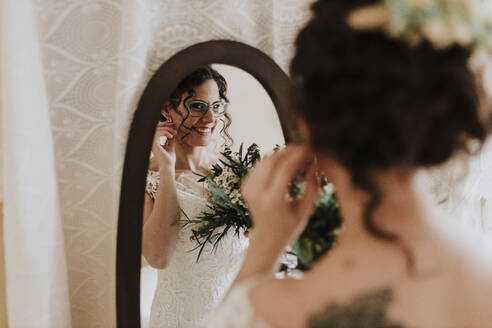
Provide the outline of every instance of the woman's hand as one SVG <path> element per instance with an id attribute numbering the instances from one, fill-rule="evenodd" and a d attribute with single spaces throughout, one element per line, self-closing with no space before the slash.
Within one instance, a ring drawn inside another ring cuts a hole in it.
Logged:
<path id="1" fill-rule="evenodd" d="M 176 160 L 176 156 L 174 144 L 174 137 L 177 133 L 174 123 L 164 122 L 159 122 L 157 126 L 154 138 L 152 147 L 152 151 L 158 163 L 159 171 L 165 170 L 167 172 L 174 172 L 175 164 Z M 165 145 L 161 145 L 162 136 L 167 138 Z"/>
<path id="2" fill-rule="evenodd" d="M 248 205 L 254 225 L 251 234 L 251 238 L 255 235 L 264 242 L 268 239 L 277 241 L 277 246 L 282 248 L 293 241 L 302 233 L 314 208 L 314 204 L 318 194 L 318 185 L 316 180 L 314 164 L 310 166 L 306 173 L 306 183 L 305 190 L 301 198 L 290 201 L 287 196 L 289 186 L 298 172 L 304 168 L 306 163 L 314 157 L 306 146 L 289 146 L 284 150 L 278 152 L 263 160 L 251 170 L 242 186 L 242 194 Z"/>
<path id="3" fill-rule="evenodd" d="M 236 283 L 251 276 L 261 274 L 272 275 L 278 271 L 279 259 L 285 248 L 289 244 L 302 233 L 314 208 L 314 203 L 318 194 L 318 186 L 315 175 L 315 168 L 312 164 L 307 170 L 305 178 L 306 185 L 302 197 L 290 201 L 287 196 L 289 186 L 298 172 L 305 168 L 307 161 L 312 160 L 313 155 L 306 146 L 288 146 L 286 150 L 279 151 L 267 158 L 262 159 L 251 171 L 242 185 L 242 194 L 248 206 L 254 225 L 249 235 L 250 245 L 242 267 L 236 278 Z"/>

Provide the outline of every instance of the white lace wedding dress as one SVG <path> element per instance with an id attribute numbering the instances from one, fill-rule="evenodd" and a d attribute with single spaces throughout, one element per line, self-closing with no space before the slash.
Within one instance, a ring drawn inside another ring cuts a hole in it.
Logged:
<path id="1" fill-rule="evenodd" d="M 192 251 L 198 244 L 190 240 L 191 232 L 191 226 L 187 226 L 180 230 L 177 245 L 169 266 L 163 270 L 158 270 L 158 281 L 152 304 L 150 316 L 150 327 L 195 328 L 202 327 L 206 321 L 224 297 L 241 266 L 249 241 L 242 233 L 239 237 L 231 231 L 223 238 L 216 250 L 212 253 L 212 245 L 207 245 L 201 255 L 199 262 L 196 262 L 198 250 Z M 203 211 L 207 209 L 207 197 L 206 190 L 196 182 L 198 176 L 189 172 L 176 172 L 176 185 L 179 204 L 183 212 L 190 218 L 197 217 Z M 159 181 L 159 172 L 148 171 L 146 192 L 154 199 Z M 182 214 L 181 220 L 186 220 L 186 217 Z"/>
<path id="2" fill-rule="evenodd" d="M 259 282 L 259 278 L 253 278 L 242 282 L 236 286 L 233 290 L 231 290 L 227 298 L 215 311 L 204 327 L 207 328 L 272 328 L 264 320 L 256 315 L 249 299 L 249 291 Z"/>

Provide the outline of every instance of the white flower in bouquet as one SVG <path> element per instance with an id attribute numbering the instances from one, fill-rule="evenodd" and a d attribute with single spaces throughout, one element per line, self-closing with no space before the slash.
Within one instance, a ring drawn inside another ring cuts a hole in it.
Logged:
<path id="1" fill-rule="evenodd" d="M 216 247 L 222 238 L 229 230 L 233 230 L 238 235 L 252 227 L 252 221 L 249 215 L 249 210 L 242 197 L 240 189 L 243 180 L 260 156 L 257 144 L 252 144 L 243 156 L 242 145 L 238 153 L 233 153 L 228 149 L 221 153 L 225 159 L 211 168 L 205 176 L 201 175 L 200 181 L 206 181 L 211 203 L 208 210 L 204 212 L 197 218 L 189 219 L 188 223 L 196 224 L 196 228 L 192 230 L 193 234 L 190 239 L 197 241 L 199 250 L 197 262 L 206 243 L 211 243 Z M 338 210 L 338 206 L 335 198 L 333 185 L 326 182 L 323 175 L 319 173 L 318 180 L 320 191 L 320 196 L 306 229 L 294 245 L 294 252 L 299 261 L 295 264 L 302 269 L 307 269 L 329 250 L 337 239 L 341 220 Z M 286 193 L 287 199 L 295 199 L 303 194 L 305 187 L 304 176 L 307 170 L 303 169 L 295 176 Z M 289 270 L 289 266 L 283 265 Z"/>

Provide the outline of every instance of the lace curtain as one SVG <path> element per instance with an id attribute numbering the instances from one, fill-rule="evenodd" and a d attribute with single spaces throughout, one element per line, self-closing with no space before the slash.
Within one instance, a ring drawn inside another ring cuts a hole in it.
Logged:
<path id="1" fill-rule="evenodd" d="M 128 131 L 137 102 L 145 85 L 160 64 L 180 50 L 195 43 L 215 39 L 237 40 L 255 46 L 271 56 L 286 70 L 293 51 L 293 40 L 298 30 L 308 17 L 310 0 L 2 0 L 0 4 L 1 94 L 1 125 L 0 149 L 3 155 L 1 180 L 4 206 L 4 228 L 8 318 L 10 327 L 111 327 L 115 325 L 115 242 L 120 179 Z"/>

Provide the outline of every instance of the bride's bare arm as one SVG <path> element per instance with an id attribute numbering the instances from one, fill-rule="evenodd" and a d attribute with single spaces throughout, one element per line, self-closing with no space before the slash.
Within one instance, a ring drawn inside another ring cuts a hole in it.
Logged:
<path id="1" fill-rule="evenodd" d="M 172 123 L 166 122 L 160 122 L 157 127 L 153 143 L 152 151 L 158 164 L 159 172 L 159 182 L 154 202 L 147 193 L 145 196 L 143 219 L 142 253 L 150 265 L 158 269 L 162 269 L 166 268 L 175 249 L 178 236 L 179 228 L 178 219 L 179 221 L 180 213 L 175 182 L 175 165 L 176 157 L 173 138 L 177 132 Z M 167 142 L 164 146 L 160 145 L 159 140 L 163 135 L 167 138 Z"/>
<path id="2" fill-rule="evenodd" d="M 153 267 L 159 269 L 165 269 L 169 263 L 171 257 L 174 251 L 178 237 L 179 227 L 178 221 L 180 216 L 180 212 L 176 189 L 174 181 L 174 172 L 170 172 L 160 171 L 160 182 L 154 202 L 147 193 L 145 197 L 143 221 L 142 253 L 149 264 Z"/>

